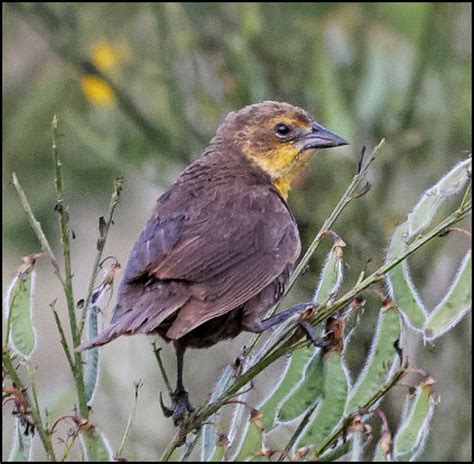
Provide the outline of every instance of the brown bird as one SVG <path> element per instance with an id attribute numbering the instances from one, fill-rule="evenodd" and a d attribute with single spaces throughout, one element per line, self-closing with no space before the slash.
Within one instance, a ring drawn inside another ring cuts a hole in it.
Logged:
<path id="1" fill-rule="evenodd" d="M 186 411 L 193 411 L 182 378 L 184 352 L 188 347 L 204 348 L 245 331 L 258 333 L 281 322 L 305 307 L 301 304 L 263 320 L 264 315 L 283 295 L 295 262 L 300 254 L 300 241 L 297 225 L 286 201 L 292 177 L 307 164 L 317 149 L 347 145 L 346 141 L 318 124 L 307 111 L 287 103 L 264 101 L 244 108 L 227 116 L 202 156 L 185 169 L 174 184 L 159 199 L 151 217 L 134 246 L 127 264 L 110 325 L 96 338 L 80 345 L 79 349 L 87 349 L 105 344 L 122 335 L 159 333 L 166 341 L 173 341 L 177 356 L 177 385 L 173 395 L 174 409 L 165 411 L 178 425 Z"/>

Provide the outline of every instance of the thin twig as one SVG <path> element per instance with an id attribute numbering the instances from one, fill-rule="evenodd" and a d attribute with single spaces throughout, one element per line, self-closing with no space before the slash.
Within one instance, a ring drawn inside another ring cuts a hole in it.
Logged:
<path id="1" fill-rule="evenodd" d="M 133 404 L 128 420 L 119 448 L 118 448 L 115 456 L 120 457 L 122 454 L 125 443 L 128 437 L 131 426 L 135 417 L 138 400 L 138 393 L 143 384 L 140 380 L 134 386 L 134 400 Z"/>
<path id="2" fill-rule="evenodd" d="M 173 395 L 173 391 L 164 367 L 164 365 L 160 355 L 161 347 L 157 347 L 155 342 L 152 342 L 152 346 L 159 368 L 160 371 L 164 381 L 170 397 L 174 396 Z"/>
<path id="3" fill-rule="evenodd" d="M 60 459 L 61 463 L 65 461 L 69 455 L 75 442 L 80 432 L 80 431 L 79 427 L 77 430 L 75 430 L 72 436 L 68 436 L 68 438 L 63 454 Z"/>
<path id="4" fill-rule="evenodd" d="M 27 199 L 23 189 L 22 189 L 15 172 L 12 175 L 12 182 L 17 192 L 22 206 L 27 215 L 29 222 L 39 241 L 40 242 L 42 251 L 47 254 L 57 274 L 62 282 L 62 277 L 60 276 L 59 269 L 56 259 L 47 239 L 42 229 L 40 222 L 35 217 L 29 202 Z"/>
<path id="5" fill-rule="evenodd" d="M 112 194 L 109 206 L 108 214 L 104 226 L 99 228 L 99 238 L 97 242 L 97 254 L 93 265 L 90 282 L 89 281 L 88 292 L 85 301 L 79 326 L 79 336 L 82 336 L 87 314 L 94 289 L 95 281 L 98 274 L 103 252 L 106 242 L 111 224 L 113 223 L 113 216 L 115 209 L 118 204 L 121 190 L 122 192 L 123 185 L 123 180 L 119 178 L 114 181 Z"/>
<path id="6" fill-rule="evenodd" d="M 60 342 L 62 346 L 64 351 L 71 370 L 74 371 L 74 361 L 68 346 L 64 330 L 58 314 L 56 310 L 53 307 L 53 314 L 58 331 L 60 338 Z"/>

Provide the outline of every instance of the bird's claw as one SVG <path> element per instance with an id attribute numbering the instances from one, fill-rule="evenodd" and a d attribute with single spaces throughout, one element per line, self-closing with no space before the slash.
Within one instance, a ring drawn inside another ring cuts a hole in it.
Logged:
<path id="1" fill-rule="evenodd" d="M 310 322 L 304 319 L 300 319 L 298 322 L 299 326 L 303 329 L 306 334 L 308 339 L 312 342 L 314 346 L 322 348 L 326 347 L 331 344 L 330 340 L 319 337 L 316 333 L 313 327 Z"/>
<path id="2" fill-rule="evenodd" d="M 161 408 L 163 413 L 166 418 L 171 417 L 173 414 L 173 409 L 169 408 L 164 404 L 162 396 L 162 394 L 160 391 L 160 397 L 159 399 Z"/>
<path id="3" fill-rule="evenodd" d="M 195 411 L 189 400 L 187 391 L 182 391 L 180 392 L 174 392 L 172 395 L 172 399 L 173 407 L 169 408 L 164 405 L 161 392 L 160 395 L 160 405 L 162 409 L 163 413 L 165 417 L 172 417 L 174 425 L 177 426 L 182 423 L 184 418 L 187 413 L 191 413 Z"/>

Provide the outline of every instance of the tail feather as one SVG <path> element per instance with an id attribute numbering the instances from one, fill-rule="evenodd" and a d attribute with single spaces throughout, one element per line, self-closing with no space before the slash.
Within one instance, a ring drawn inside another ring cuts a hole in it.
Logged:
<path id="1" fill-rule="evenodd" d="M 125 334 L 127 332 L 123 325 L 124 324 L 120 321 L 112 324 L 99 334 L 98 336 L 91 340 L 85 342 L 80 345 L 76 348 L 76 351 L 84 351 L 93 348 L 101 346 L 110 342 L 121 335 Z"/>
<path id="2" fill-rule="evenodd" d="M 110 342 L 122 335 L 130 335 L 138 333 L 147 333 L 154 332 L 161 323 L 184 305 L 190 299 L 190 293 L 187 285 L 181 282 L 163 283 L 157 282 L 153 285 L 141 289 L 131 285 L 122 285 L 119 301 L 114 310 L 111 324 L 95 338 L 79 345 L 76 350 L 81 351 L 101 346 Z"/>

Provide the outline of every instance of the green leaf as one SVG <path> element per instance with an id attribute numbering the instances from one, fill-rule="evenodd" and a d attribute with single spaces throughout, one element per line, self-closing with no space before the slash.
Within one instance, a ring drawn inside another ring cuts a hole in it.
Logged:
<path id="1" fill-rule="evenodd" d="M 407 411 L 404 418 L 394 439 L 394 456 L 396 460 L 414 460 L 421 451 L 428 433 L 428 426 L 433 414 L 435 404 L 432 398 L 432 382 L 425 382 L 416 388 L 415 397 Z"/>
<path id="2" fill-rule="evenodd" d="M 451 286 L 442 300 L 434 309 L 429 316 L 425 324 L 425 337 L 430 340 L 434 340 L 436 338 L 447 332 L 457 324 L 471 307 L 472 303 L 472 266 L 471 251 L 469 251 L 463 259 Z"/>
<path id="3" fill-rule="evenodd" d="M 432 221 L 440 205 L 450 196 L 457 193 L 466 183 L 470 177 L 470 173 L 472 169 L 471 164 L 471 159 L 469 158 L 457 164 L 443 177 L 433 186 L 424 193 L 418 203 L 413 209 L 408 216 L 409 232 L 410 238 L 424 231 Z"/>
<path id="4" fill-rule="evenodd" d="M 355 411 L 360 407 L 363 407 L 384 382 L 396 356 L 397 356 L 394 344 L 400 337 L 401 327 L 399 314 L 395 307 L 380 308 L 376 332 L 373 338 L 371 350 L 366 363 L 355 384 L 351 389 L 345 411 L 347 415 Z"/>
<path id="5" fill-rule="evenodd" d="M 215 414 L 206 421 L 207 423 L 203 425 L 202 430 L 201 453 L 201 461 L 204 462 L 208 461 L 212 455 L 214 456 L 218 451 L 216 448 L 216 442 L 215 423 L 217 419 L 217 415 Z M 219 380 L 213 390 L 210 398 L 209 403 L 216 401 L 222 394 L 227 386 L 234 377 L 234 370 L 232 365 L 228 365 L 225 369 Z"/>
<path id="6" fill-rule="evenodd" d="M 288 393 L 303 380 L 305 367 L 310 359 L 314 356 L 315 350 L 314 346 L 295 351 L 292 356 L 280 378 L 280 382 L 276 384 L 276 388 L 258 409 L 263 415 L 262 419 L 263 425 L 266 431 L 271 430 L 274 426 L 274 422 L 278 406 Z"/>
<path id="7" fill-rule="evenodd" d="M 313 419 L 307 428 L 304 435 L 298 442 L 297 447 L 311 445 L 318 449 L 329 436 L 334 427 L 339 423 L 342 418 L 347 397 L 348 385 L 348 375 L 341 354 L 334 352 L 329 352 L 324 359 L 324 396 L 317 409 Z"/>
<path id="8" fill-rule="evenodd" d="M 263 427 L 261 421 L 261 412 L 254 410 L 249 420 L 248 428 L 245 434 L 245 439 L 241 442 L 238 453 L 232 460 L 237 462 L 249 460 L 256 461 L 266 461 L 266 458 L 255 456 L 255 453 L 263 448 Z"/>
<path id="9" fill-rule="evenodd" d="M 228 441 L 227 437 L 223 434 L 222 434 L 219 439 L 217 443 L 216 445 L 215 443 L 215 448 L 213 453 L 207 461 L 200 461 L 203 462 L 221 462 L 225 460 L 226 453 L 228 449 Z"/>
<path id="10" fill-rule="evenodd" d="M 324 363 L 319 350 L 315 350 L 314 354 L 307 364 L 305 370 L 302 382 L 287 395 L 278 412 L 278 420 L 283 422 L 290 421 L 304 413 L 319 398 L 323 395 L 324 381 Z"/>
<path id="11" fill-rule="evenodd" d="M 97 347 L 92 349 L 88 350 L 87 354 L 85 370 L 85 383 L 87 404 L 90 406 L 92 404 L 97 383 L 99 363 L 99 351 Z M 97 336 L 98 332 L 98 315 L 97 317 L 98 308 L 93 306 L 89 309 L 88 314 L 89 338 L 91 340 Z"/>
<path id="12" fill-rule="evenodd" d="M 25 357 L 29 357 L 33 351 L 35 346 L 36 340 L 32 317 L 35 300 L 35 288 L 36 274 L 32 265 L 26 271 L 18 273 L 13 280 L 7 293 L 7 306 L 8 312 L 7 323 L 10 329 L 11 343 L 13 348 L 20 354 Z"/>
<path id="13" fill-rule="evenodd" d="M 266 432 L 275 427 L 275 419 L 278 409 L 279 404 L 284 400 L 288 393 L 292 391 L 295 386 L 300 384 L 304 377 L 304 373 L 305 367 L 310 359 L 314 356 L 315 350 L 314 346 L 294 351 L 291 356 L 290 360 L 286 362 L 280 377 L 280 382 L 276 383 L 276 387 L 258 408 L 261 415 L 260 419 Z M 231 445 L 237 450 L 239 456 L 242 456 L 242 450 L 247 450 L 255 448 L 255 438 L 253 428 L 249 426 L 246 427 L 238 444 Z"/>
<path id="14" fill-rule="evenodd" d="M 319 351 L 310 346 L 311 355 L 307 360 L 304 367 L 300 371 L 304 370 L 304 374 L 299 384 L 294 383 L 292 389 L 287 392 L 279 407 L 278 418 L 279 421 L 290 421 L 306 411 L 323 393 L 323 377 L 324 364 Z M 313 303 L 322 304 L 334 299 L 343 281 L 342 250 L 343 244 L 342 240 L 337 240 L 327 256 L 319 280 L 316 290 L 313 296 Z"/>
<path id="15" fill-rule="evenodd" d="M 470 157 L 456 164 L 436 185 L 436 186 L 441 194 L 446 196 L 455 194 L 459 192 L 469 180 L 471 178 L 472 170 L 472 161 L 471 157 Z"/>
<path id="16" fill-rule="evenodd" d="M 408 324 L 416 330 L 421 330 L 426 319 L 426 310 L 410 277 L 407 260 L 392 269 L 386 276 L 386 280 L 390 295 L 402 312 Z M 405 251 L 407 245 L 408 235 L 408 221 L 397 227 L 391 239 L 386 259 L 386 263 L 396 258 Z"/>
<path id="17" fill-rule="evenodd" d="M 421 199 L 410 214 L 408 215 L 409 233 L 411 237 L 424 231 L 432 221 L 437 211 L 445 199 L 435 187 L 432 187 L 424 193 Z"/>
<path id="18" fill-rule="evenodd" d="M 226 450 L 226 449 L 223 445 L 219 445 L 215 447 L 214 452 L 207 461 L 200 461 L 203 462 L 221 462 L 223 461 Z"/>
<path id="19" fill-rule="evenodd" d="M 322 304 L 334 298 L 342 283 L 343 279 L 342 252 L 341 246 L 335 244 L 328 254 L 320 276 L 319 282 L 313 297 L 313 303 Z"/>
<path id="20" fill-rule="evenodd" d="M 364 448 L 366 442 L 364 433 L 361 431 L 355 431 L 352 435 L 350 440 L 351 444 L 350 455 L 349 462 L 358 462 L 362 461 Z"/>
<path id="21" fill-rule="evenodd" d="M 8 460 L 14 462 L 25 462 L 30 461 L 31 455 L 32 442 L 31 431 L 29 434 L 25 434 L 26 430 L 17 418 L 14 432 L 14 436 L 13 445 Z"/>
<path id="22" fill-rule="evenodd" d="M 91 427 L 90 429 L 81 431 L 80 438 L 82 448 L 85 460 L 94 462 L 95 461 L 101 462 L 102 461 L 111 461 L 113 458 L 113 451 L 106 437 L 100 430 L 95 427 Z"/>

